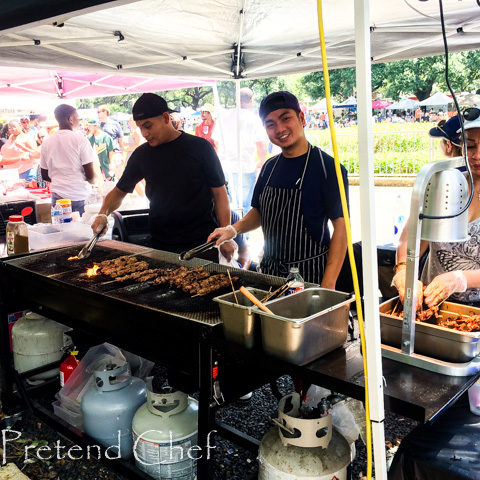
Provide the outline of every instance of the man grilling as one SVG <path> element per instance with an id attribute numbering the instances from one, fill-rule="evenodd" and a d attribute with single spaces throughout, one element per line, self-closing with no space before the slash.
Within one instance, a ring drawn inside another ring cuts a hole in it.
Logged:
<path id="1" fill-rule="evenodd" d="M 262 273 L 286 277 L 291 266 L 298 267 L 303 278 L 307 281 L 320 284 L 325 288 L 334 289 L 346 252 L 346 232 L 333 158 L 309 144 L 304 134 L 305 119 L 297 98 L 289 92 L 281 91 L 270 94 L 262 100 L 259 113 L 271 142 L 282 149 L 282 153 L 266 162 L 261 171 L 254 190 L 251 209 L 246 216 L 229 228 L 218 228 L 209 236 L 209 240 L 216 239 L 218 244 L 233 238 L 236 234 L 248 232 L 261 226 L 264 234 L 264 254 L 261 264 Z M 346 170 L 342 167 L 343 182 L 348 186 Z M 333 224 L 333 234 L 330 238 L 328 220 Z"/>
<path id="2" fill-rule="evenodd" d="M 223 172 L 218 158 L 212 146 L 205 140 L 174 129 L 170 117 L 171 111 L 163 98 L 153 93 L 145 93 L 135 103 L 132 110 L 133 118 L 146 141 L 133 152 L 119 181 L 114 189 L 106 196 L 99 213 L 92 226 L 93 231 L 106 230 L 107 216 L 119 207 L 127 193 L 131 193 L 138 182 L 145 179 L 146 183 L 146 195 L 150 201 L 149 221 L 153 248 L 179 253 L 204 243 L 210 232 L 218 225 L 225 227 L 230 224 L 230 210 Z M 235 250 L 232 242 L 222 245 L 222 253 L 230 258 Z M 210 260 L 218 261 L 218 251 L 212 250 L 207 252 Z"/>

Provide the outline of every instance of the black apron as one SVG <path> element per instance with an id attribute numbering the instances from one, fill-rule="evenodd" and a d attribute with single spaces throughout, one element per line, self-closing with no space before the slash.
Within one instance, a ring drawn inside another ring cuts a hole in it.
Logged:
<path id="1" fill-rule="evenodd" d="M 286 277 L 291 267 L 298 267 L 301 275 L 306 282 L 321 283 L 325 269 L 329 247 L 314 240 L 308 232 L 304 222 L 304 218 L 301 207 L 303 183 L 309 160 L 312 147 L 310 143 L 302 175 L 294 188 L 275 188 L 268 185 L 279 159 L 280 155 L 276 158 L 275 163 L 259 198 L 261 220 L 264 236 L 264 255 L 260 265 L 262 273 L 279 276 Z M 320 149 L 320 157 L 323 164 L 323 157 Z"/>

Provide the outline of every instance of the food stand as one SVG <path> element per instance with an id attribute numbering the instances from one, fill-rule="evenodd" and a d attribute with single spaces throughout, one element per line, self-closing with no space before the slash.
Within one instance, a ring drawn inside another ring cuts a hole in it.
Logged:
<path id="1" fill-rule="evenodd" d="M 361 353 L 358 343 L 347 342 L 344 346 L 304 366 L 295 365 L 265 353 L 260 346 L 249 349 L 225 339 L 217 305 L 210 296 L 193 298 L 182 293 L 174 294 L 147 284 L 113 282 L 104 276 L 86 277 L 85 271 L 92 263 L 120 255 L 136 255 L 155 266 L 188 264 L 191 268 L 201 266 L 206 270 L 221 271 L 224 267 L 198 259 L 182 263 L 175 254 L 110 240 L 99 242 L 89 259 L 73 262 L 66 259 L 78 251 L 79 245 L 1 260 L 1 276 L 0 323 L 2 343 L 1 365 L 5 373 L 5 387 L 2 391 L 2 402 L 5 413 L 16 411 L 20 397 L 13 393 L 13 382 L 16 382 L 28 405 L 39 417 L 78 444 L 88 444 L 88 437 L 59 419 L 37 399 L 38 393 L 14 376 L 8 342 L 8 312 L 28 308 L 95 337 L 99 342 L 106 341 L 167 366 L 174 386 L 189 393 L 199 391 L 199 446 L 207 445 L 209 432 L 216 430 L 218 434 L 246 448 L 255 449 L 259 442 L 238 431 L 215 421 L 215 411 L 218 405 L 227 402 L 284 374 L 289 374 L 361 400 L 364 396 L 364 379 Z M 388 410 L 424 422 L 433 421 L 474 382 L 476 377 L 452 377 L 433 373 L 389 360 L 383 359 L 385 382 L 385 403 Z M 232 275 L 239 276 L 241 283 L 259 288 L 283 283 L 284 279 L 232 269 Z M 130 478 L 147 478 L 129 462 L 117 460 L 111 466 Z M 198 479 L 209 479 L 207 458 L 198 460 Z M 49 385 L 53 395 L 58 386 Z"/>

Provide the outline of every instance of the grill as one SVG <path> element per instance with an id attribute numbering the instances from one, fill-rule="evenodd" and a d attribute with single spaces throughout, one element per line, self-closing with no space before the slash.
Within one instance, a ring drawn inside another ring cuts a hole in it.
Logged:
<path id="1" fill-rule="evenodd" d="M 95 292 L 123 302 L 161 312 L 169 315 L 212 326 L 221 324 L 218 304 L 212 301 L 213 297 L 226 293 L 230 287 L 219 290 L 209 295 L 197 297 L 192 297 L 167 285 L 152 285 L 153 281 L 138 283 L 133 280 L 125 282 L 118 282 L 103 274 L 88 277 L 85 271 L 96 263 L 124 255 L 135 255 L 138 259 L 147 261 L 150 268 L 164 268 L 184 266 L 192 268 L 201 266 L 211 273 L 225 273 L 230 270 L 232 276 L 236 276 L 240 278 L 235 287 L 248 286 L 264 290 L 282 285 L 286 279 L 223 266 L 203 260 L 180 261 L 177 254 L 147 248 L 136 245 L 107 240 L 99 243 L 87 259 L 69 261 L 68 257 L 76 255 L 80 246 L 69 247 L 8 260 L 5 263 L 25 271 L 39 275 L 57 283 Z"/>

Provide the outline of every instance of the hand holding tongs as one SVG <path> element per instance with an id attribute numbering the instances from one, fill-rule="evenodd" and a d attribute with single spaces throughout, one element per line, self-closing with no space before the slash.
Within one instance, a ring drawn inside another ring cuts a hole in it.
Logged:
<path id="1" fill-rule="evenodd" d="M 89 257 L 91 253 L 102 233 L 103 229 L 96 233 L 95 233 L 91 240 L 85 245 L 77 255 L 78 259 L 83 259 Z"/>
<path id="2" fill-rule="evenodd" d="M 196 254 L 203 252 L 215 247 L 216 242 L 215 240 L 203 244 L 192 249 L 184 252 L 180 253 L 179 258 L 181 260 L 189 260 L 196 256 Z"/>

